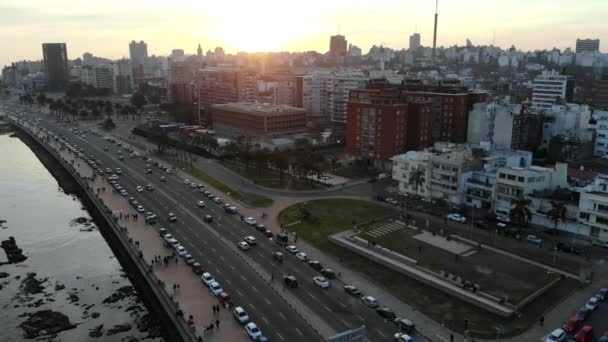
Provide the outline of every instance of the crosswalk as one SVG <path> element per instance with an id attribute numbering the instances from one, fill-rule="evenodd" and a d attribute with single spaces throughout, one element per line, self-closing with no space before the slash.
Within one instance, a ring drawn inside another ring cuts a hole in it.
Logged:
<path id="1" fill-rule="evenodd" d="M 366 233 L 369 235 L 373 237 L 377 238 L 390 233 L 397 231 L 406 227 L 405 223 L 404 223 L 400 221 L 395 221 L 393 222 L 387 223 L 383 225 L 368 232 Z"/>

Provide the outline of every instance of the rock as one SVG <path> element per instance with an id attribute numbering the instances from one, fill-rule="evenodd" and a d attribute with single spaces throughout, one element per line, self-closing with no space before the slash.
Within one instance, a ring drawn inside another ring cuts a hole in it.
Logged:
<path id="1" fill-rule="evenodd" d="M 28 294 L 34 294 L 42 292 L 44 288 L 41 284 L 45 282 L 47 280 L 45 279 L 40 280 L 35 278 L 37 273 L 31 272 L 29 273 L 28 273 L 26 278 L 22 281 L 22 283 L 20 287 L 22 291 Z"/>
<path id="2" fill-rule="evenodd" d="M 106 335 L 109 336 L 122 332 L 128 331 L 132 328 L 130 324 L 126 323 L 124 324 L 119 324 L 110 329 L 106 332 Z"/>
<path id="3" fill-rule="evenodd" d="M 0 272 L 0 279 L 3 278 L 5 278 L 9 276 L 9 273 L 5 272 Z"/>
<path id="4" fill-rule="evenodd" d="M 123 299 L 132 295 L 135 295 L 135 291 L 133 287 L 131 286 L 123 286 L 110 296 L 103 300 L 103 303 L 107 304 L 111 303 L 115 303 Z"/>
<path id="5" fill-rule="evenodd" d="M 70 295 L 69 293 L 68 301 L 69 299 L 70 303 L 74 303 L 79 301 L 79 297 L 76 294 L 72 293 Z"/>
<path id="6" fill-rule="evenodd" d="M 92 329 L 89 330 L 89 336 L 95 338 L 97 338 L 103 335 L 103 324 L 101 324 Z"/>
<path id="7" fill-rule="evenodd" d="M 65 285 L 58 283 L 56 283 L 55 287 L 55 291 L 59 291 L 65 289 Z"/>
<path id="8" fill-rule="evenodd" d="M 68 317 L 62 313 L 50 310 L 42 310 L 31 314 L 30 314 L 28 319 L 20 324 L 19 326 L 24 330 L 26 338 L 35 338 L 42 335 L 55 334 L 62 331 L 75 328 L 76 326 L 70 322 Z"/>
<path id="9" fill-rule="evenodd" d="M 98 318 L 100 315 L 100 313 L 98 312 L 93 312 L 91 315 L 92 318 Z"/>

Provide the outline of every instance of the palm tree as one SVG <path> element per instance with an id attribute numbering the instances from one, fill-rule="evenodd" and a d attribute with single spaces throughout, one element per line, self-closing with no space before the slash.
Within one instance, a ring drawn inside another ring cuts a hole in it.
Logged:
<path id="1" fill-rule="evenodd" d="M 289 159 L 286 153 L 276 150 L 275 151 L 271 156 L 271 162 L 274 166 L 279 172 L 280 182 L 282 184 L 284 176 L 285 171 L 289 166 Z"/>
<path id="2" fill-rule="evenodd" d="M 547 216 L 554 222 L 554 229 L 556 234 L 559 234 L 558 225 L 559 221 L 565 222 L 567 217 L 566 214 L 567 214 L 567 210 L 565 206 L 562 202 L 555 201 L 551 201 L 551 203 L 552 209 L 548 212 Z"/>
<path id="3" fill-rule="evenodd" d="M 109 119 L 113 114 L 113 109 L 112 105 L 106 105 L 105 109 L 105 113 Z"/>
<path id="4" fill-rule="evenodd" d="M 531 203 L 531 200 L 527 199 L 521 196 L 512 203 L 512 208 L 510 212 L 510 217 L 513 222 L 521 227 L 525 227 L 530 222 L 532 214 L 528 207 Z"/>
<path id="5" fill-rule="evenodd" d="M 415 189 L 416 197 L 418 197 L 418 195 L 419 187 L 423 185 L 425 182 L 425 173 L 424 169 L 420 166 L 417 167 L 417 168 L 410 172 L 409 179 L 409 181 L 408 179 L 410 185 L 414 185 Z"/>

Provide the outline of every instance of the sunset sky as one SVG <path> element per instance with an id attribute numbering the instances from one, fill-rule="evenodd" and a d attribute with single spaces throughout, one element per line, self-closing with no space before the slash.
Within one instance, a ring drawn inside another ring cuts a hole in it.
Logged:
<path id="1" fill-rule="evenodd" d="M 81 57 L 84 52 L 111 58 L 128 57 L 128 43 L 132 40 L 146 40 L 150 54 L 167 55 L 174 48 L 182 48 L 188 53 L 194 53 L 199 42 L 205 51 L 222 45 L 227 52 L 246 51 L 294 51 L 315 50 L 326 53 L 329 43 L 329 36 L 338 32 L 338 26 L 349 42 L 366 50 L 375 43 L 398 49 L 407 47 L 409 35 L 417 28 L 421 34 L 423 45 L 431 45 L 435 0 L 310 0 L 304 1 L 282 0 L 214 0 L 112 0 L 96 1 L 74 0 L 1 0 L 0 8 L 0 66 L 21 59 L 41 59 L 41 42 L 66 42 L 70 59 Z M 514 44 L 523 50 L 573 46 L 577 37 L 586 38 L 600 38 L 603 44 L 601 50 L 608 44 L 608 0 L 440 0 L 438 45 L 463 45 L 467 37 L 477 44 L 490 44 L 495 30 L 497 46 L 508 47 Z"/>

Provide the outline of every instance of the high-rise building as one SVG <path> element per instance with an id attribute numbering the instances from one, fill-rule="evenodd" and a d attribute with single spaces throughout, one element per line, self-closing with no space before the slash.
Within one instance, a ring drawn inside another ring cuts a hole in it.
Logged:
<path id="1" fill-rule="evenodd" d="M 347 41 L 343 35 L 335 35 L 330 37 L 330 49 L 329 53 L 332 58 L 339 62 L 343 62 L 347 52 Z"/>
<path id="2" fill-rule="evenodd" d="M 604 75 L 602 78 L 594 81 L 594 85 L 592 89 L 591 102 L 592 106 L 597 109 L 608 110 L 608 75 Z"/>
<path id="3" fill-rule="evenodd" d="M 43 43 L 42 46 L 43 50 L 44 70 L 48 79 L 48 89 L 51 91 L 59 91 L 64 90 L 68 82 L 69 78 L 68 63 L 67 48 L 65 43 Z"/>
<path id="4" fill-rule="evenodd" d="M 577 39 L 576 44 L 576 53 L 585 52 L 595 52 L 599 51 L 600 41 L 599 39 Z"/>
<path id="5" fill-rule="evenodd" d="M 568 102 L 572 102 L 574 91 L 574 79 L 570 76 L 562 75 L 558 72 L 553 70 L 551 71 L 546 71 L 536 77 L 533 83 L 533 90 L 531 107 L 530 108 L 532 112 L 541 113 L 551 109 L 552 105 L 563 101 Z"/>
<path id="6" fill-rule="evenodd" d="M 133 68 L 135 68 L 141 65 L 141 66 L 145 65 L 145 62 L 148 56 L 147 44 L 143 41 L 137 42 L 133 40 L 129 45 L 130 58 Z"/>
<path id="7" fill-rule="evenodd" d="M 420 48 L 421 44 L 421 36 L 419 33 L 415 33 L 409 37 L 409 50 L 412 51 L 416 51 Z"/>
<path id="8" fill-rule="evenodd" d="M 3 83 L 7 86 L 15 86 L 17 81 L 17 71 L 15 65 L 10 65 L 12 66 L 5 66 L 2 70 L 2 79 Z"/>
<path id="9" fill-rule="evenodd" d="M 99 66 L 94 68 L 95 74 L 96 87 L 100 89 L 109 89 L 110 91 L 114 91 L 114 73 L 113 69 L 109 66 Z"/>
<path id="10" fill-rule="evenodd" d="M 129 94 L 133 92 L 133 70 L 130 61 L 126 59 L 121 59 L 113 63 L 114 73 L 114 93 L 120 95 L 125 94 Z"/>
<path id="11" fill-rule="evenodd" d="M 173 59 L 184 57 L 184 50 L 182 49 L 173 49 L 170 57 Z"/>

